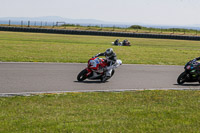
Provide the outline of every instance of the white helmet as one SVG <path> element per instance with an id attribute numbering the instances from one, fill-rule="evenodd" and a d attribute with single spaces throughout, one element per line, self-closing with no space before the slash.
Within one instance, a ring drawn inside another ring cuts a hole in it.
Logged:
<path id="1" fill-rule="evenodd" d="M 105 53 L 106 56 L 111 56 L 113 54 L 113 50 L 114 49 L 110 48 L 106 50 Z"/>

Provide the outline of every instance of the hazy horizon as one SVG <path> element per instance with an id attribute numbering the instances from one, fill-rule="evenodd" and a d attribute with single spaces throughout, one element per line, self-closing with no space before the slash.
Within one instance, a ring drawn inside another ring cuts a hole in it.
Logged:
<path id="1" fill-rule="evenodd" d="M 35 0 L 19 0 L 15 1 L 9 0 L 1 1 L 0 10 L 0 17 L 36 17 L 55 16 L 59 16 L 64 18 L 75 19 L 92 19 L 109 22 L 130 23 L 141 23 L 153 25 L 178 25 L 182 26 L 191 25 L 200 25 L 200 20 L 199 16 L 200 8 L 200 1 L 196 0 L 151 0 L 153 1 L 145 0 L 95 0 L 97 1 L 89 0 L 83 0 L 85 1 L 77 0 L 59 0 L 55 1 L 51 0 L 41 0 L 43 1 Z"/>

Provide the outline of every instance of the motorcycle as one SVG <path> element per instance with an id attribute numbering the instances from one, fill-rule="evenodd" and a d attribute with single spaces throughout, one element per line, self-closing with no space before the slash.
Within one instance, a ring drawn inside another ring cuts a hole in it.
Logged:
<path id="1" fill-rule="evenodd" d="M 114 43 L 116 42 L 112 42 L 112 45 L 119 46 L 131 46 L 130 42 L 120 42 L 116 44 Z"/>
<path id="2" fill-rule="evenodd" d="M 177 83 L 181 85 L 185 83 L 186 82 L 199 82 L 200 84 L 200 77 L 198 73 L 197 72 L 197 67 L 199 67 L 198 64 L 198 62 L 194 61 L 190 61 L 186 63 L 185 68 L 184 66 L 185 71 L 181 73 L 177 79 Z"/>
<path id="3" fill-rule="evenodd" d="M 77 80 L 80 81 L 85 81 L 83 80 L 88 79 L 95 80 L 100 79 L 102 83 L 103 81 L 103 76 L 104 78 L 106 73 L 105 74 L 106 69 L 110 70 L 111 72 L 111 76 L 106 78 L 106 80 L 104 80 L 105 81 L 109 79 L 114 75 L 115 71 L 114 69 L 115 69 L 121 65 L 122 63 L 122 61 L 121 60 L 117 60 L 115 64 L 113 65 L 108 66 L 107 60 L 105 59 L 100 58 L 96 57 L 92 57 L 92 58 L 88 60 L 88 62 L 87 67 L 80 72 L 77 77 Z"/>

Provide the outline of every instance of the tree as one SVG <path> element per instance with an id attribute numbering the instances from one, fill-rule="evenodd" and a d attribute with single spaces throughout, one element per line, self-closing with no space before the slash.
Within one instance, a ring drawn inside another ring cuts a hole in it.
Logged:
<path id="1" fill-rule="evenodd" d="M 142 29 L 142 26 L 138 25 L 133 25 L 128 28 L 137 29 Z"/>

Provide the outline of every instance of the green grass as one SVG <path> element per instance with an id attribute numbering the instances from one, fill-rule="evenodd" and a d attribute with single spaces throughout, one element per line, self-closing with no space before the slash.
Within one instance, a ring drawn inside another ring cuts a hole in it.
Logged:
<path id="1" fill-rule="evenodd" d="M 49 95 L 42 95 L 26 97 L 8 97 L 6 98 L 0 97 L 0 132 L 4 133 L 17 132 L 84 132 L 149 132 L 175 132 L 173 133 L 181 132 L 185 133 L 194 132 L 200 132 L 199 128 L 200 126 L 200 91 L 137 91 L 135 92 L 126 92 L 116 93 L 112 92 L 106 93 L 99 93 L 95 92 L 89 93 L 72 93 Z"/>
<path id="2" fill-rule="evenodd" d="M 8 97 L 6 98 L 0 97 L 0 132 L 6 133 L 15 132 L 102 132 L 185 132 L 199 132 L 200 122 L 200 91 L 135 91 L 137 92 L 105 93 L 71 93 L 52 95 L 42 95 L 27 97 Z M 126 38 L 119 37 L 120 40 L 127 39 L 134 45 L 130 47 L 124 47 L 112 46 L 111 43 L 118 37 L 88 36 L 68 35 L 12 32 L 4 32 L 0 31 L 0 61 L 29 62 L 79 62 L 86 63 L 88 59 L 99 52 L 103 52 L 108 48 L 112 47 L 122 61 L 129 64 L 151 64 L 174 65 L 183 65 L 189 60 L 194 58 L 200 56 L 200 42 L 196 41 L 169 40 L 161 39 Z"/>
<path id="3" fill-rule="evenodd" d="M 200 56 L 200 42 L 198 41 L 173 40 L 159 39 L 130 38 L 118 37 L 93 36 L 75 35 L 46 34 L 36 33 L 10 32 L 4 32 L 0 31 L 0 61 L 5 62 L 9 61 L 18 62 L 71 62 L 86 63 L 89 58 L 95 55 L 100 52 L 104 52 L 108 48 L 112 47 L 117 54 L 118 58 L 124 62 L 122 63 L 133 64 L 149 64 L 172 65 L 183 65 L 189 60 L 194 58 Z M 129 47 L 124 47 L 112 46 L 111 42 L 112 42 L 117 38 L 119 38 L 121 42 L 124 39 L 128 39 L 133 46 Z"/>

